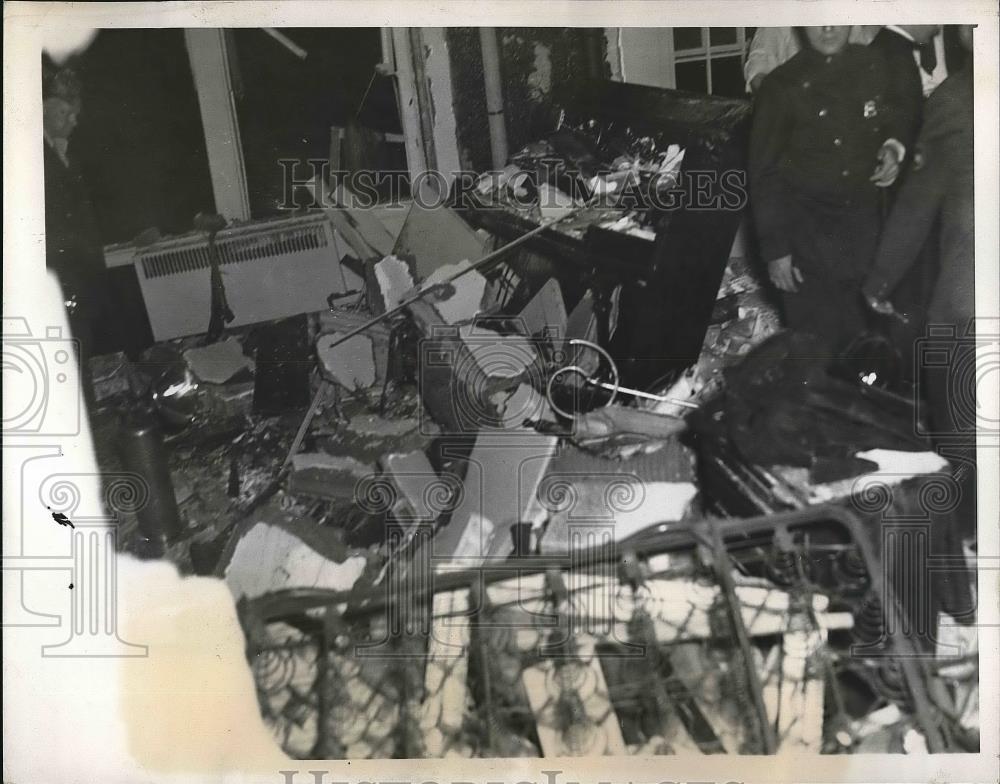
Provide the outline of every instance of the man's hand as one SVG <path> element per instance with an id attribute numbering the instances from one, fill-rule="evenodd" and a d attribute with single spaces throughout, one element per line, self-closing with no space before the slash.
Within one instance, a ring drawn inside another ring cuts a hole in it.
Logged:
<path id="1" fill-rule="evenodd" d="M 884 315 L 893 315 L 895 312 L 892 304 L 889 300 L 881 299 L 871 295 L 865 295 L 865 301 L 868 307 L 875 312 Z"/>
<path id="2" fill-rule="evenodd" d="M 878 155 L 878 164 L 870 180 L 878 187 L 889 187 L 894 183 L 900 172 L 900 163 L 899 152 L 895 145 L 887 143 L 880 148 Z"/>
<path id="3" fill-rule="evenodd" d="M 751 93 L 756 94 L 759 90 L 762 84 L 766 74 L 757 74 L 750 79 L 749 85 Z"/>
<path id="4" fill-rule="evenodd" d="M 864 300 L 868 308 L 874 312 L 880 315 L 893 317 L 903 323 L 909 323 L 909 317 L 905 314 L 900 312 L 895 309 L 891 301 L 882 292 L 876 292 L 865 289 L 863 293 Z"/>
<path id="5" fill-rule="evenodd" d="M 794 293 L 798 291 L 797 284 L 805 281 L 799 270 L 793 266 L 791 254 L 768 262 L 768 270 L 769 276 L 774 285 L 780 290 Z"/>

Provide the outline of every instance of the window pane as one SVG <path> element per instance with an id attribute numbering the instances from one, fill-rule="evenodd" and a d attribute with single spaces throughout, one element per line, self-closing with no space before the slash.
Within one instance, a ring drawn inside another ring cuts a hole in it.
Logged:
<path id="1" fill-rule="evenodd" d="M 704 44 L 702 36 L 702 28 L 691 27 L 685 28 L 673 28 L 673 38 L 675 51 L 683 50 L 698 49 L 703 48 Z"/>
<path id="2" fill-rule="evenodd" d="M 713 58 L 711 62 L 712 72 L 712 94 L 728 97 L 743 97 L 745 93 L 745 83 L 741 63 L 741 57 L 737 56 Z"/>
<path id="3" fill-rule="evenodd" d="M 704 60 L 676 63 L 675 68 L 676 89 L 702 93 L 707 93 L 708 89 L 707 82 L 707 66 Z"/>
<path id="4" fill-rule="evenodd" d="M 729 44 L 736 44 L 738 41 L 738 28 L 732 27 L 714 27 L 710 29 L 710 45 L 715 46 Z"/>

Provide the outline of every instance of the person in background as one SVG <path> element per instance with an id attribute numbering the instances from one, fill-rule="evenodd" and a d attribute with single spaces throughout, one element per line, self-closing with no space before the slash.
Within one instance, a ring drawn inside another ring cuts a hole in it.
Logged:
<path id="1" fill-rule="evenodd" d="M 58 69 L 43 62 L 43 135 L 45 198 L 46 264 L 57 276 L 62 287 L 73 337 L 77 341 L 84 396 L 90 406 L 93 402 L 93 388 L 89 368 L 95 328 L 105 306 L 105 262 L 96 217 L 82 176 L 68 152 L 68 145 L 82 107 L 82 90 L 74 71 L 67 68 Z"/>
<path id="2" fill-rule="evenodd" d="M 885 57 L 890 76 L 890 101 L 899 108 L 904 118 L 901 141 L 909 148 L 914 146 L 923 120 L 925 103 L 947 76 L 961 67 L 966 52 L 957 41 L 951 40 L 958 34 L 952 25 L 942 30 L 940 25 L 890 25 L 881 30 L 870 45 Z M 905 315 L 905 320 L 893 320 L 884 325 L 900 356 L 904 378 L 909 384 L 915 380 L 913 344 L 923 332 L 929 303 L 939 268 L 938 251 L 940 243 L 938 226 L 926 226 L 924 245 L 893 290 L 893 302 L 896 310 Z M 885 212 L 889 213 L 898 190 L 904 186 L 916 158 L 912 157 L 904 167 L 896 187 L 887 193 Z"/>
<path id="3" fill-rule="evenodd" d="M 940 267 L 928 308 L 928 323 L 953 326 L 958 336 L 964 336 L 974 314 L 974 112 L 971 56 L 959 71 L 954 73 L 932 92 L 924 108 L 923 124 L 915 148 L 915 162 L 900 189 L 879 243 L 875 264 L 862 287 L 869 306 L 878 313 L 889 314 L 894 310 L 889 298 L 909 269 L 916 263 L 936 221 L 940 219 L 939 253 Z M 925 390 L 936 432 L 956 432 L 947 390 L 933 387 Z M 961 41 L 971 52 L 972 26 L 961 26 Z M 974 395 L 974 377 L 963 379 L 973 384 L 965 393 Z"/>
<path id="4" fill-rule="evenodd" d="M 750 197 L 762 259 L 767 263 L 769 277 L 780 292 L 787 327 L 819 336 L 830 353 L 837 352 L 868 325 L 860 288 L 873 263 L 880 227 L 880 191 L 894 183 L 906 151 L 898 139 L 897 120 L 885 99 L 889 80 L 881 57 L 869 47 L 848 43 L 850 26 L 805 27 L 804 32 L 809 45 L 765 78 L 756 100 L 750 146 L 749 169 Z"/>
<path id="5" fill-rule="evenodd" d="M 936 85 L 943 79 L 944 59 L 936 63 L 935 42 L 941 39 L 939 25 L 892 25 L 882 28 L 870 45 L 884 56 L 890 76 L 891 100 L 907 119 L 902 141 L 910 147 L 915 140 L 921 125 L 924 98 L 931 91 L 924 86 Z"/>
<path id="6" fill-rule="evenodd" d="M 924 25 L 889 25 L 882 28 L 872 41 L 872 45 L 880 49 L 889 57 L 899 59 L 901 64 L 892 64 L 900 69 L 897 73 L 911 81 L 915 80 L 923 97 L 927 98 L 949 75 L 961 69 L 968 53 L 960 41 L 958 26 Z"/>
<path id="7" fill-rule="evenodd" d="M 747 93 L 757 93 L 765 76 L 777 67 L 792 58 L 802 47 L 797 33 L 793 27 L 758 27 L 749 46 L 744 67 Z M 879 30 L 879 26 L 852 26 L 849 43 L 869 44 Z"/>

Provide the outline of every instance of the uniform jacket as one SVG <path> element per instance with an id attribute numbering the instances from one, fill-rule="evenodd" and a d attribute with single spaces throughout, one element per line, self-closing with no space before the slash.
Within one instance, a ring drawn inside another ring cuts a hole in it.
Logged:
<path id="1" fill-rule="evenodd" d="M 879 190 L 869 180 L 875 169 L 879 149 L 888 138 L 901 138 L 899 114 L 889 101 L 890 85 L 884 59 L 872 48 L 849 44 L 841 53 L 828 57 L 806 48 L 766 77 L 756 101 L 751 140 L 749 166 L 750 195 L 764 261 L 769 261 L 791 253 L 793 225 L 789 218 L 790 204 L 813 201 L 827 209 L 850 208 L 879 204 Z"/>
<path id="2" fill-rule="evenodd" d="M 974 297 L 974 165 L 973 128 L 974 114 L 972 69 L 968 65 L 945 80 L 927 99 L 923 126 L 916 145 L 924 164 L 912 171 L 900 191 L 881 238 L 874 268 L 865 286 L 865 291 L 882 299 L 891 293 L 915 261 L 937 216 L 941 216 L 941 241 L 940 270 L 929 313 L 932 319 L 961 323 L 972 316 Z"/>
<path id="3" fill-rule="evenodd" d="M 914 56 L 914 43 L 888 28 L 882 28 L 870 45 L 884 56 L 890 82 L 890 99 L 900 116 L 900 140 L 910 151 L 916 139 L 921 125 L 924 100 L 922 83 L 919 66 Z"/>
<path id="4" fill-rule="evenodd" d="M 72 162 L 67 166 L 47 142 L 43 142 L 44 150 L 46 255 L 47 266 L 56 272 L 67 296 L 77 295 L 96 306 L 101 293 L 100 283 L 105 271 L 103 248 L 93 207 L 79 171 Z"/>

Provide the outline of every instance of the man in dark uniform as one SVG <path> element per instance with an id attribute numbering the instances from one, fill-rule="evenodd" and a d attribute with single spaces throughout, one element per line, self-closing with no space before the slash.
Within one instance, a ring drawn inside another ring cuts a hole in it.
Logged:
<path id="1" fill-rule="evenodd" d="M 808 46 L 765 78 L 756 102 L 750 152 L 750 195 L 763 259 L 767 262 L 770 279 L 780 291 L 787 327 L 819 336 L 829 352 L 836 352 L 866 327 L 867 319 L 860 287 L 873 261 L 880 225 L 880 190 L 893 184 L 906 151 L 899 139 L 899 120 L 887 99 L 889 84 L 883 59 L 871 48 L 848 44 L 849 26 L 804 28 Z"/>
<path id="2" fill-rule="evenodd" d="M 81 88 L 75 75 L 68 69 L 43 69 L 43 111 L 46 255 L 47 267 L 56 273 L 62 287 L 73 336 L 78 342 L 80 354 L 80 371 L 85 397 L 90 404 L 94 398 L 89 369 L 89 362 L 97 320 L 105 306 L 105 262 L 95 214 L 81 174 L 67 153 L 69 139 L 76 126 L 81 106 Z"/>

